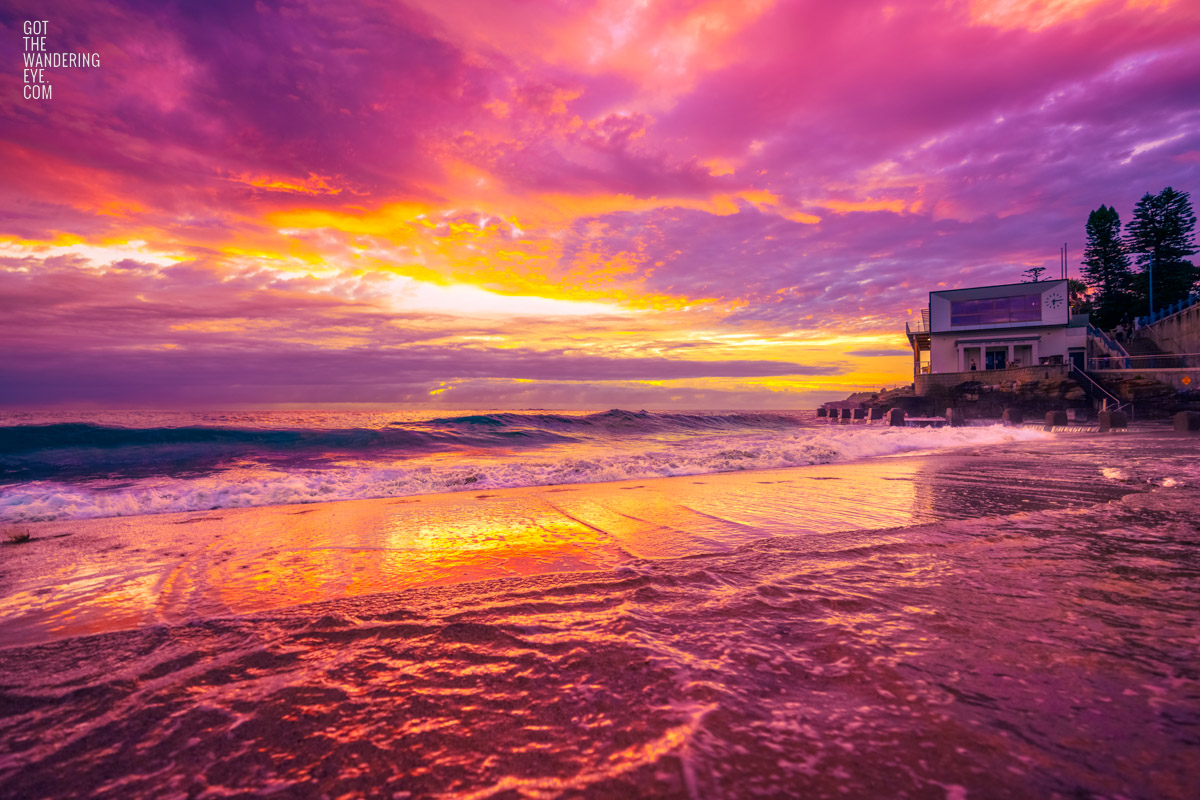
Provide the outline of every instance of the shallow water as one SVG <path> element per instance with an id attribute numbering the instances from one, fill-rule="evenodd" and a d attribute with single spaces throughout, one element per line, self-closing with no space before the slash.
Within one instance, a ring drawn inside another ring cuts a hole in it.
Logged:
<path id="1" fill-rule="evenodd" d="M 406 412 L 266 412 L 250 413 L 116 412 L 0 414 L 0 523 L 96 518 L 372 498 L 727 472 L 847 461 L 880 455 L 1044 438 L 1042 431 L 997 426 L 938 430 L 891 428 L 876 424 L 829 424 L 810 412 L 610 412 Z"/>
<path id="2" fill-rule="evenodd" d="M 393 797 L 1194 797 L 1200 763 L 1200 542 L 1193 513 L 1200 498 L 1195 439 L 1129 435 L 979 448 L 952 459 L 900 458 L 844 466 L 837 481 L 814 466 L 783 473 L 808 482 L 798 495 L 764 482 L 761 494 L 727 508 L 702 536 L 678 532 L 590 571 L 554 571 L 453 586 L 425 586 L 228 617 L 196 613 L 185 624 L 165 624 L 0 651 L 0 795 L 7 797 L 368 796 Z M 862 516 L 896 523 L 873 531 L 851 524 L 855 474 L 865 486 L 898 485 L 896 493 L 858 495 Z M 652 495 L 653 484 L 625 493 L 629 505 Z M 620 530 L 593 530 L 621 546 Z"/>

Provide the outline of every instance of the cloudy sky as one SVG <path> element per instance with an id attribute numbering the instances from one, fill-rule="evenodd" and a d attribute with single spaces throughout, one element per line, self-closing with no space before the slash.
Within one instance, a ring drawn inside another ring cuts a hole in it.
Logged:
<path id="1" fill-rule="evenodd" d="M 1114 204 L 1124 218 L 1147 190 L 1200 190 L 1200 5 L 1192 0 L 744 0 L 717 2 L 518 0 L 103 2 L 96 0 L 0 1 L 0 326 L 0 404 L 133 407 L 361 403 L 454 407 L 791 408 L 912 380 L 904 328 L 932 289 L 1018 281 L 1031 265 L 1058 270 L 1059 246 L 1067 241 L 1075 275 L 1088 210 Z M 46 70 L 51 100 L 24 99 L 22 25 L 46 19 L 48 51 L 99 53 L 99 68 Z"/>

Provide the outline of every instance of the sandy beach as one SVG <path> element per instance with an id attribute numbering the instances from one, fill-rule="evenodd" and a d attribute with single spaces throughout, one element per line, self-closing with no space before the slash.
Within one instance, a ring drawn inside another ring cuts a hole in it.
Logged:
<path id="1" fill-rule="evenodd" d="M 16 797 L 358 796 L 571 797 L 644 796 L 975 797 L 1060 796 L 1190 797 L 1200 766 L 1194 739 L 1200 684 L 1195 668 L 1200 570 L 1193 510 L 1200 495 L 1194 440 L 1148 431 L 1105 436 L 1085 435 L 826 465 L 634 481 L 32 524 L 33 542 L 4 546 L 0 582 L 0 795 Z"/>
<path id="2" fill-rule="evenodd" d="M 417 587 L 563 572 L 605 570 L 639 559 L 663 559 L 731 552 L 745 543 L 778 535 L 805 535 L 814 543 L 839 532 L 898 528 L 936 521 L 1099 502 L 1129 490 L 1118 483 L 1089 481 L 1090 464 L 1039 481 L 1023 475 L 1017 459 L 1037 448 L 1022 447 L 1006 454 L 1006 466 L 989 463 L 986 476 L 979 473 L 984 452 L 945 453 L 778 470 L 756 470 L 661 479 L 506 489 L 397 498 L 64 521 L 18 526 L 36 536 L 36 546 L 6 548 L 0 633 L 10 647 L 152 624 L 170 624 Z M 988 486 L 972 497 L 972 486 Z"/>

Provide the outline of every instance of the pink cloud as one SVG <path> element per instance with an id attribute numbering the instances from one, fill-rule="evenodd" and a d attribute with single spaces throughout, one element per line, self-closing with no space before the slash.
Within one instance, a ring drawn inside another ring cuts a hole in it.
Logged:
<path id="1" fill-rule="evenodd" d="M 273 374 L 268 354 L 294 369 L 328 368 L 352 396 L 369 396 L 369 368 L 407 369 L 425 380 L 446 363 L 483 364 L 471 337 L 508 334 L 468 316 L 389 313 L 378 277 L 393 269 L 439 284 L 473 280 L 502 293 L 566 296 L 581 286 L 617 297 L 717 302 L 702 312 L 705 330 L 776 333 L 812 328 L 875 333 L 892 330 L 938 286 L 1016 280 L 1030 263 L 1054 267 L 1063 240 L 1079 255 L 1088 209 L 1114 203 L 1124 216 L 1146 190 L 1200 191 L 1199 15 L 1189 2 L 1150 5 L 1104 0 L 1071 6 L 1072 13 L 1017 15 L 1012 4 L 898 2 L 648 3 L 351 2 L 56 2 L 50 31 L 56 48 L 102 52 L 101 69 L 57 72 L 53 104 L 20 102 L 18 71 L 1 71 L 0 239 L 102 245 L 135 241 L 189 260 L 167 268 L 128 261 L 103 268 L 31 250 L 2 275 L 9 374 L 45 388 L 38 402 L 82 387 L 81 342 L 103 354 L 114 376 L 155 375 L 168 382 L 185 367 L 231 387 L 245 368 Z M 549 387 L 558 370 L 591 369 L 601 382 L 653 379 L 655 369 L 687 378 L 781 375 L 767 358 L 681 368 L 696 319 L 662 311 L 638 316 L 625 367 L 615 350 L 589 362 L 560 327 L 532 321 L 520 331 L 541 338 L 465 381 L 526 377 Z M 0 12 L 6 30 L 43 14 L 44 4 L 20 0 Z M 0 59 L 19 64 L 17 37 L 0 41 Z M 802 360 L 786 368 L 817 375 L 830 365 Z M 284 346 L 285 334 L 312 342 L 308 349 Z M 401 202 L 414 209 L 392 219 L 385 210 Z M 370 350 L 404 348 L 407 361 Z"/>

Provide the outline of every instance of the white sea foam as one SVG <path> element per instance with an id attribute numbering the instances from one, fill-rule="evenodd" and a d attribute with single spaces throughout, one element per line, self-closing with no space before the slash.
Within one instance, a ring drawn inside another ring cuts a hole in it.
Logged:
<path id="1" fill-rule="evenodd" d="M 0 522 L 119 516 L 257 506 L 572 483 L 586 483 L 800 466 L 898 454 L 1042 439 L 1052 435 L 1037 430 L 997 426 L 957 428 L 817 427 L 749 434 L 708 436 L 671 440 L 637 439 L 620 443 L 559 445 L 530 453 L 429 459 L 413 458 L 381 464 L 362 463 L 313 469 L 242 468 L 189 478 L 156 477 L 109 488 L 98 482 L 81 485 L 39 480 L 0 488 Z"/>

